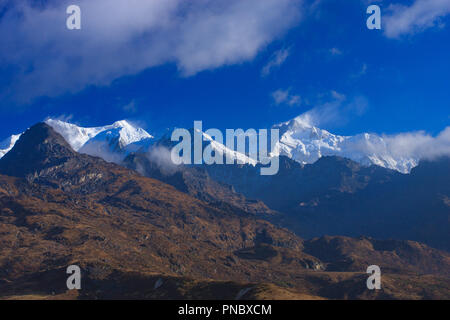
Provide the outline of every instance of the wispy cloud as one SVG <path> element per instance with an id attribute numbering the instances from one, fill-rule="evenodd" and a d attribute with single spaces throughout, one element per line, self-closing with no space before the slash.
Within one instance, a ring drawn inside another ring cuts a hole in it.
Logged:
<path id="1" fill-rule="evenodd" d="M 313 126 L 322 127 L 329 127 L 327 126 L 335 127 L 345 125 L 351 117 L 361 115 L 368 109 L 368 100 L 363 96 L 357 96 L 349 98 L 345 95 L 333 90 L 325 95 L 325 101 L 319 103 L 313 108 L 299 116 L 303 121 Z"/>
<path id="2" fill-rule="evenodd" d="M 450 14 L 450 0 L 416 0 L 409 6 L 398 4 L 393 4 L 388 7 L 388 13 L 382 17 L 383 21 L 385 35 L 390 38 L 397 38 L 403 35 L 408 35 L 416 33 L 437 25 L 440 19 Z"/>
<path id="3" fill-rule="evenodd" d="M 61 114 L 63 115 L 53 116 L 49 116 L 44 119 L 44 121 L 46 121 L 50 119 L 55 120 L 59 120 L 64 122 L 68 122 L 75 123 L 71 121 L 74 119 L 73 114 Z"/>
<path id="4" fill-rule="evenodd" d="M 290 53 L 290 49 L 282 49 L 277 51 L 272 55 L 272 56 L 269 62 L 263 67 L 261 72 L 262 76 L 266 76 L 270 74 L 273 70 L 279 67 L 285 62 L 288 57 Z"/>
<path id="5" fill-rule="evenodd" d="M 361 66 L 359 71 L 352 74 L 351 73 L 351 78 L 358 78 L 363 76 L 367 73 L 368 67 L 366 63 L 362 63 L 364 64 Z"/>
<path id="6" fill-rule="evenodd" d="M 334 47 L 330 49 L 329 52 L 332 56 L 337 56 L 342 55 L 342 51 L 338 48 Z"/>
<path id="7" fill-rule="evenodd" d="M 300 95 L 293 94 L 291 93 L 291 89 L 287 89 L 283 90 L 284 89 L 279 89 L 271 93 L 271 96 L 275 104 L 276 105 L 280 105 L 297 106 L 301 104 L 301 99 Z"/>
<path id="8" fill-rule="evenodd" d="M 137 106 L 135 100 L 133 99 L 127 104 L 122 107 L 123 111 L 131 113 L 136 113 L 137 111 Z"/>
<path id="9" fill-rule="evenodd" d="M 76 1 L 82 12 L 82 30 L 67 31 L 65 9 L 69 1 L 52 2 L 46 6 L 31 6 L 29 1 L 17 0 L 6 11 L 0 19 L 0 55 L 1 67 L 11 71 L 7 80 L 10 85 L 0 91 L 0 98 L 11 98 L 26 103 L 39 96 L 57 96 L 61 94 L 77 92 L 90 85 L 107 85 L 121 76 L 135 74 L 148 68 L 168 63 L 176 64 L 182 76 L 192 76 L 199 72 L 251 60 L 266 46 L 300 21 L 302 0 L 202 0 L 195 1 L 173 0 L 82 0 Z"/>

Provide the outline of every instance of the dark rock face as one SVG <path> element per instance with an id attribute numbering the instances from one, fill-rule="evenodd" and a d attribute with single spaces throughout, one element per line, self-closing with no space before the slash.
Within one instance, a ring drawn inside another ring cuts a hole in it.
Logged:
<path id="1" fill-rule="evenodd" d="M 260 176 L 257 168 L 250 166 L 204 166 L 213 179 L 232 185 L 236 191 L 247 197 L 261 200 L 271 208 L 282 213 L 282 223 L 303 237 L 307 238 L 325 235 L 342 235 L 353 236 L 366 235 L 379 238 L 410 239 L 420 241 L 442 249 L 450 250 L 450 160 L 446 158 L 423 162 L 407 176 L 394 171 L 375 166 L 364 167 L 350 160 L 337 157 L 324 157 L 313 164 L 303 166 L 281 156 L 279 174 L 274 176 Z"/>
<path id="2" fill-rule="evenodd" d="M 39 123 L 26 131 L 20 138 L 13 149 L 0 160 L 0 174 L 24 178 L 28 181 L 57 188 L 74 192 L 87 193 L 92 192 L 99 188 L 104 187 L 107 180 L 117 176 L 113 169 L 118 167 L 106 162 L 99 158 L 93 157 L 75 152 L 60 134 L 54 131 L 51 127 L 44 123 Z"/>
<path id="3" fill-rule="evenodd" d="M 247 165 L 239 166 L 235 165 L 225 166 L 204 166 L 211 177 L 235 187 L 236 191 L 255 198 L 262 200 L 271 207 L 277 210 L 284 210 L 292 208 L 302 202 L 307 202 L 319 197 L 336 193 L 353 193 L 365 188 L 370 184 L 378 184 L 388 181 L 401 174 L 396 172 L 378 167 L 364 167 L 350 160 L 337 157 L 324 157 L 311 165 L 302 165 L 283 156 L 280 159 L 280 169 L 277 175 L 269 176 L 260 176 L 259 171 L 259 166 L 254 167 Z"/>
<path id="4" fill-rule="evenodd" d="M 12 150 L 3 157 L 0 162 L 0 172 L 12 176 L 25 177 L 28 175 L 33 175 L 38 172 L 56 166 L 63 164 L 71 158 L 76 156 L 76 154 L 65 140 L 50 127 L 44 123 L 39 123 L 27 130 L 19 139 Z"/>

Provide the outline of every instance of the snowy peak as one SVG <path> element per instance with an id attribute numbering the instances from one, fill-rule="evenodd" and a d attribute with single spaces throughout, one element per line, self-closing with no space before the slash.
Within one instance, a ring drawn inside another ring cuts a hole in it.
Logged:
<path id="1" fill-rule="evenodd" d="M 75 151 L 77 151 L 89 140 L 94 137 L 99 133 L 104 130 L 104 127 L 89 128 L 85 128 L 66 122 L 59 120 L 48 119 L 44 122 L 50 126 L 57 132 L 62 135 Z"/>
<path id="2" fill-rule="evenodd" d="M 420 159 L 406 156 L 399 155 L 394 146 L 385 137 L 375 134 L 364 133 L 352 136 L 344 136 L 336 135 L 312 125 L 310 121 L 303 115 L 291 120 L 272 126 L 280 130 L 280 140 L 272 151 L 272 155 L 282 155 L 304 164 L 314 163 L 323 156 L 338 156 L 350 159 L 366 166 L 375 165 L 395 170 L 404 173 L 409 173 L 418 163 Z M 125 120 L 118 121 L 106 126 L 85 128 L 59 120 L 49 119 L 44 121 L 57 132 L 62 135 L 69 144 L 75 151 L 99 157 L 111 162 L 120 163 L 128 154 L 139 150 L 144 151 L 154 144 L 154 139 L 149 133 Z M 241 163 L 256 165 L 257 161 L 248 157 L 248 155 L 231 150 L 202 131 L 203 141 L 209 144 L 214 151 L 237 160 Z M 21 134 L 12 136 L 0 143 L 0 158 L 10 151 Z M 173 145 L 168 136 L 164 136 L 157 144 L 169 146 Z"/>
<path id="3" fill-rule="evenodd" d="M 274 128 L 280 129 L 280 140 L 273 152 L 278 155 L 283 155 L 288 157 L 303 164 L 313 163 L 323 156 L 338 156 L 350 159 L 366 166 L 376 165 L 395 170 L 404 173 L 409 173 L 412 168 L 418 165 L 419 159 L 398 156 L 394 156 L 385 140 L 381 136 L 374 134 L 364 133 L 353 136 L 343 136 L 335 135 L 325 130 L 316 127 L 312 125 L 305 119 L 300 116 L 290 121 L 275 125 Z"/>
<path id="4" fill-rule="evenodd" d="M 123 120 L 115 122 L 111 125 L 96 127 L 81 127 L 71 123 L 59 120 L 52 119 L 48 119 L 44 122 L 51 127 L 64 138 L 73 149 L 78 152 L 100 157 L 108 161 L 117 163 L 122 161 L 125 156 L 131 152 L 134 152 L 142 148 L 146 148 L 153 142 L 153 137 L 143 129 L 135 126 L 127 120 Z M 19 138 L 21 134 L 13 135 L 0 143 L 0 159 L 12 149 Z"/>
<path id="5" fill-rule="evenodd" d="M 0 158 L 1 158 L 12 149 L 19 138 L 20 138 L 21 134 L 16 134 L 18 135 L 13 135 L 9 137 L 1 142 L 0 143 Z"/>
<path id="6" fill-rule="evenodd" d="M 105 130 L 111 137 L 117 137 L 120 148 L 124 148 L 132 144 L 145 140 L 154 138 L 143 129 L 134 126 L 125 120 L 115 122 L 112 126 L 113 128 Z"/>
<path id="7" fill-rule="evenodd" d="M 150 144 L 153 137 L 143 129 L 135 126 L 128 121 L 124 120 L 118 121 L 110 125 L 99 127 L 84 128 L 70 123 L 59 120 L 48 119 L 45 122 L 53 128 L 57 132 L 62 135 L 75 151 L 103 158 L 107 161 L 119 163 L 128 154 Z"/>
<path id="8" fill-rule="evenodd" d="M 110 125 L 99 127 L 84 128 L 70 123 L 59 120 L 47 119 L 49 120 L 44 121 L 65 138 L 75 151 L 80 151 L 91 139 L 95 139 L 97 142 L 102 139 L 109 143 L 115 139 L 120 149 L 122 149 L 131 144 L 147 139 L 151 139 L 154 138 L 143 129 L 134 126 L 125 120 L 118 121 Z"/>

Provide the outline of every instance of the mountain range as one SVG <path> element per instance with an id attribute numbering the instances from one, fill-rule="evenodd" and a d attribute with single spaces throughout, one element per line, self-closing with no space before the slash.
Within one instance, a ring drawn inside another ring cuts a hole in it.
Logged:
<path id="1" fill-rule="evenodd" d="M 450 294 L 449 215 L 450 209 L 449 162 L 447 158 L 422 162 L 407 175 L 378 166 L 366 166 L 339 156 L 325 156 L 309 165 L 281 156 L 279 174 L 272 176 L 260 176 L 257 165 L 169 166 L 161 155 L 165 149 L 149 135 L 128 123 L 119 122 L 107 127 L 85 129 L 60 122 L 47 121 L 33 126 L 22 134 L 0 161 L 0 298 L 79 299 L 137 298 L 142 299 L 274 299 L 448 299 Z M 78 264 L 83 271 L 83 291 L 67 291 L 65 267 Z M 371 291 L 366 288 L 366 267 L 373 264 L 379 265 L 383 273 L 383 290 Z M 91 141 L 100 142 L 101 150 L 118 155 L 113 160 L 82 152 Z"/>
<path id="2" fill-rule="evenodd" d="M 300 116 L 287 122 L 275 125 L 271 128 L 280 129 L 280 140 L 271 152 L 274 156 L 282 155 L 292 159 L 302 164 L 310 164 L 315 162 L 323 156 L 338 156 L 350 159 L 364 166 L 375 165 L 405 173 L 409 173 L 411 169 L 418 165 L 420 159 L 397 155 L 392 152 L 384 138 L 376 134 L 365 133 L 352 136 L 338 136 L 310 124 Z M 101 157 L 107 161 L 119 163 L 130 153 L 149 146 L 157 141 L 143 129 L 125 120 L 118 121 L 111 125 L 89 128 L 82 127 L 59 120 L 49 119 L 44 121 L 64 137 L 75 151 Z M 228 148 L 202 132 L 204 140 L 209 142 L 213 141 L 212 146 L 213 150 L 225 154 L 229 154 L 235 159 L 239 158 L 247 163 L 255 165 L 257 161 Z M 0 144 L 0 157 L 7 153 L 14 145 L 21 134 L 10 136 Z M 171 138 L 166 136 L 161 139 L 167 139 Z"/>
<path id="3" fill-rule="evenodd" d="M 280 129 L 280 140 L 272 152 L 280 156 L 280 172 L 273 176 L 260 176 L 258 162 L 217 142 L 211 142 L 212 138 L 202 132 L 205 145 L 211 143 L 214 150 L 246 161 L 248 165 L 218 165 L 176 166 L 171 163 L 170 149 L 174 144 L 168 134 L 156 139 L 142 129 L 124 120 L 103 127 L 85 128 L 59 120 L 48 119 L 44 122 L 61 135 L 74 150 L 80 153 L 98 157 L 134 170 L 145 176 L 160 180 L 198 199 L 250 212 L 268 215 L 272 221 L 288 227 L 301 236 L 307 238 L 325 235 L 369 236 L 387 238 L 418 240 L 439 248 L 449 250 L 449 233 L 450 166 L 446 157 L 433 161 L 397 158 L 388 154 L 386 144 L 381 136 L 366 134 L 349 137 L 338 136 L 310 125 L 301 116 L 273 127 Z M 5 151 L 12 148 L 21 134 L 10 137 L 3 145 Z M 384 148 L 361 147 L 383 144 Z M 418 179 L 417 172 L 428 171 Z M 375 150 L 385 150 L 379 154 L 368 152 Z"/>

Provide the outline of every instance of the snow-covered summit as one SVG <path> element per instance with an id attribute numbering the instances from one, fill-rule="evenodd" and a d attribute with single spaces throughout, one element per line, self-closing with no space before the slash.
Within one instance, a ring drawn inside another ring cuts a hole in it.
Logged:
<path id="1" fill-rule="evenodd" d="M 79 151 L 88 141 L 96 137 L 102 132 L 105 139 L 115 137 L 120 147 L 124 148 L 130 144 L 146 139 L 154 138 L 143 129 L 134 126 L 125 120 L 115 122 L 111 125 L 87 128 L 82 127 L 66 122 L 59 120 L 48 119 L 45 122 L 65 138 L 75 151 Z M 100 137 L 96 139 L 98 141 Z"/>
<path id="2" fill-rule="evenodd" d="M 364 133 L 352 136 L 343 136 L 335 135 L 325 130 L 316 127 L 311 124 L 304 117 L 300 116 L 287 122 L 281 123 L 274 126 L 280 130 L 280 140 L 273 152 L 278 155 L 283 155 L 304 164 L 313 163 L 323 156 L 339 156 L 347 158 L 367 166 L 374 164 L 380 166 L 398 171 L 404 173 L 408 173 L 413 167 L 417 166 L 419 159 L 412 158 L 393 155 L 392 151 L 383 137 L 375 134 Z"/>
<path id="3" fill-rule="evenodd" d="M 49 119 L 44 121 L 65 138 L 65 139 L 72 147 L 76 151 L 99 157 L 111 162 L 120 162 L 129 152 L 133 152 L 146 145 L 150 144 L 153 137 L 143 129 L 135 126 L 129 122 L 125 120 L 115 122 L 111 125 L 87 128 L 59 120 Z"/>
<path id="4" fill-rule="evenodd" d="M 407 173 L 418 164 L 420 159 L 399 154 L 385 137 L 375 134 L 364 133 L 351 136 L 344 136 L 336 135 L 312 125 L 309 120 L 302 115 L 291 120 L 272 126 L 280 130 L 280 140 L 272 151 L 272 155 L 283 155 L 303 164 L 313 163 L 323 156 L 339 156 L 347 158 L 367 166 L 374 164 L 383 167 Z M 147 150 L 154 141 L 153 137 L 143 129 L 136 126 L 125 120 L 119 121 L 107 126 L 87 128 L 59 120 L 49 119 L 44 121 L 64 137 L 74 150 L 91 155 L 100 157 L 111 162 L 121 162 L 127 154 L 140 150 Z M 251 159 L 246 155 L 229 149 L 206 134 L 202 132 L 204 142 L 209 142 L 213 150 L 234 159 L 239 159 L 241 163 L 257 164 L 256 159 Z M 10 150 L 19 138 L 21 134 L 12 136 L 0 143 L 0 158 Z M 166 137 L 160 140 L 169 139 Z"/>

